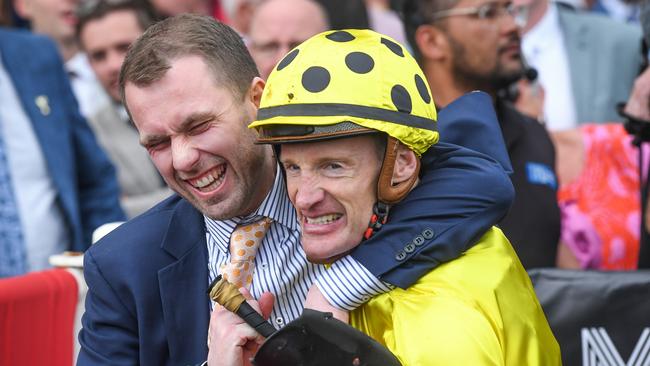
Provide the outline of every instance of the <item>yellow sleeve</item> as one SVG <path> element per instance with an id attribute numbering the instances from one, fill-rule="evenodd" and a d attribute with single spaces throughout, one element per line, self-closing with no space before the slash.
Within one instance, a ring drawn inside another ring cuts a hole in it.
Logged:
<path id="1" fill-rule="evenodd" d="M 443 366 L 464 365 L 505 365 L 503 352 L 498 338 L 486 317 L 479 311 L 470 305 L 458 300 L 450 298 L 439 298 L 429 297 L 428 303 L 409 304 L 402 302 L 396 305 L 392 312 L 393 322 L 393 329 L 384 333 L 386 344 L 397 356 L 404 366 L 432 366 L 439 365 Z"/>

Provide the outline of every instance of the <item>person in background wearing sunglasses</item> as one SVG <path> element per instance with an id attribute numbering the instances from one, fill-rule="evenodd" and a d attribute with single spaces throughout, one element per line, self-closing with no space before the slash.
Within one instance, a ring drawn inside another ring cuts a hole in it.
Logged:
<path id="1" fill-rule="evenodd" d="M 535 120 L 520 113 L 510 103 L 499 96 L 498 91 L 521 78 L 525 71 L 520 45 L 521 14 L 508 0 L 460 0 L 441 2 L 426 0 L 410 0 L 405 3 L 405 23 L 407 34 L 415 55 L 431 86 L 433 97 L 438 107 L 444 107 L 452 101 L 467 92 L 474 90 L 486 91 L 493 99 L 502 132 L 514 172 L 511 177 L 516 193 L 515 200 L 509 212 L 499 225 L 511 242 L 525 268 L 555 266 L 560 230 L 560 214 L 556 198 L 557 186 L 555 170 L 555 150 L 545 127 Z M 447 136 L 454 131 L 446 131 Z"/>

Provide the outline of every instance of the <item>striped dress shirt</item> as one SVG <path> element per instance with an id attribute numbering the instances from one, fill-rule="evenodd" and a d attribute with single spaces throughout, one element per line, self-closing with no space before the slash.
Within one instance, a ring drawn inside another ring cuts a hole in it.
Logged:
<path id="1" fill-rule="evenodd" d="M 218 221 L 205 217 L 207 242 L 209 258 L 208 262 L 209 284 L 219 274 L 222 266 L 230 260 L 229 239 L 236 226 L 253 221 L 262 216 L 271 218 L 273 222 L 259 248 L 255 261 L 255 268 L 250 291 L 254 298 L 259 298 L 263 292 L 272 292 L 275 296 L 275 302 L 271 316 L 271 321 L 277 329 L 301 315 L 309 287 L 316 282 L 325 296 L 333 305 L 342 309 L 351 310 L 359 306 L 371 297 L 389 290 L 389 286 L 375 277 L 362 265 L 350 256 L 340 259 L 327 269 L 322 265 L 315 264 L 308 262 L 300 242 L 300 228 L 296 213 L 288 198 L 285 183 L 278 168 L 272 189 L 256 211 L 247 216 Z"/>

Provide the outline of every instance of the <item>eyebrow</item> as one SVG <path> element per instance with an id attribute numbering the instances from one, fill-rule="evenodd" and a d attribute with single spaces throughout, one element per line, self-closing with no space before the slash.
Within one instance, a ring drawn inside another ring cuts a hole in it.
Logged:
<path id="1" fill-rule="evenodd" d="M 196 112 L 198 113 L 193 113 L 186 117 L 180 125 L 174 130 L 177 132 L 181 132 L 189 130 L 192 126 L 192 125 L 198 121 L 205 121 L 212 118 L 218 118 L 219 114 L 215 116 L 212 112 Z M 166 135 L 160 135 L 154 134 L 152 135 L 144 136 L 140 141 L 140 145 L 146 147 L 153 144 L 158 142 L 163 141 L 169 137 Z"/>
<path id="2" fill-rule="evenodd" d="M 351 160 L 348 154 L 343 155 L 339 156 L 328 155 L 324 157 L 318 158 L 315 162 L 316 165 L 320 165 L 324 163 L 334 161 L 338 161 L 346 163 L 349 163 Z M 284 157 L 281 155 L 279 159 L 280 163 L 283 164 L 296 164 L 296 162 L 292 159 Z"/>
<path id="3" fill-rule="evenodd" d="M 176 129 L 177 132 L 182 132 L 190 129 L 192 125 L 198 122 L 202 122 L 213 118 L 217 118 L 221 115 L 215 115 L 214 113 L 205 111 L 207 112 L 196 112 L 191 114 L 184 119 L 180 125 Z"/>
<path id="4" fill-rule="evenodd" d="M 167 137 L 166 135 L 146 135 L 148 136 L 143 136 L 140 140 L 140 145 L 146 148 L 158 142 L 164 141 Z"/>

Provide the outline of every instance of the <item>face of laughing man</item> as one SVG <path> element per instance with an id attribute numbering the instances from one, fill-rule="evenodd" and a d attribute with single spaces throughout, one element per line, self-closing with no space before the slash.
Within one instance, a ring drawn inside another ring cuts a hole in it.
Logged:
<path id="1" fill-rule="evenodd" d="M 125 87 L 125 101 L 140 135 L 141 144 L 147 149 L 154 163 L 168 185 L 207 216 L 214 219 L 225 219 L 250 213 L 258 207 L 273 184 L 275 169 L 271 147 L 263 145 L 254 145 L 255 133 L 246 126 L 254 119 L 264 85 L 260 78 L 254 78 L 246 95 L 242 98 L 233 94 L 230 88 L 218 84 L 214 73 L 200 56 L 185 56 L 171 61 L 171 67 L 161 79 L 143 87 L 128 82 Z"/>
<path id="2" fill-rule="evenodd" d="M 377 182 L 381 165 L 377 144 L 374 136 L 366 135 L 319 142 L 287 144 L 282 145 L 280 160 L 286 172 L 287 186 L 290 199 L 297 211 L 302 231 L 302 245 L 310 262 L 323 263 L 330 263 L 341 257 L 358 245 L 361 241 L 372 214 L 373 206 L 377 199 Z"/>

